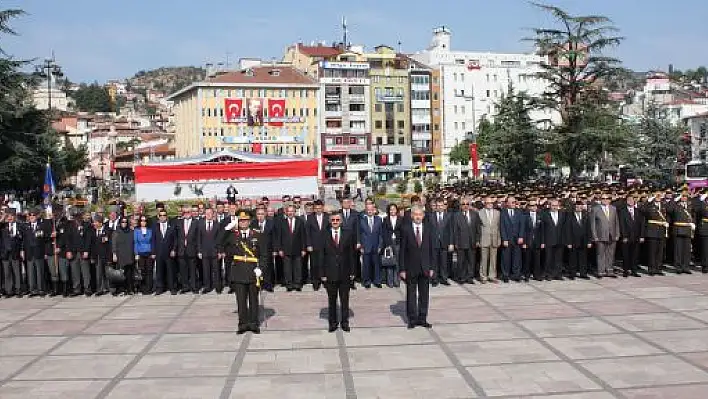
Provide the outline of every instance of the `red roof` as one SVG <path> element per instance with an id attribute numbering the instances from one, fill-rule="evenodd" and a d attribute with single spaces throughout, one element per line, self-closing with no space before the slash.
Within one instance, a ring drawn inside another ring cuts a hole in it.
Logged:
<path id="1" fill-rule="evenodd" d="M 341 54 L 342 50 L 336 47 L 324 46 L 321 45 L 317 46 L 306 46 L 302 44 L 297 44 L 297 48 L 299 52 L 307 56 L 314 57 L 332 57 Z"/>
<path id="2" fill-rule="evenodd" d="M 212 83 L 243 84 L 293 84 L 312 85 L 317 84 L 317 82 L 290 65 L 260 65 L 238 71 L 227 72 L 216 76 L 207 80 L 207 82 Z M 253 73 L 252 76 L 248 74 L 249 69 Z"/>

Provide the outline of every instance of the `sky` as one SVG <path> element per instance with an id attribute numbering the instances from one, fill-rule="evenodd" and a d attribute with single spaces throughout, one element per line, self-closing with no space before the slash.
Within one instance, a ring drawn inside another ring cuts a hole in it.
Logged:
<path id="1" fill-rule="evenodd" d="M 523 0 L 360 0 L 356 1 L 310 0 L 297 1 L 191 0 L 4 0 L 0 4 L 1 9 L 20 8 L 28 13 L 10 23 L 19 36 L 0 38 L 0 48 L 16 58 L 41 60 L 54 53 L 66 76 L 73 82 L 90 82 L 131 77 L 135 72 L 165 66 L 201 65 L 229 61 L 233 66 L 239 58 L 281 59 L 286 47 L 296 42 L 328 41 L 342 40 L 341 17 L 346 16 L 352 44 L 362 44 L 370 49 L 381 43 L 396 47 L 400 40 L 402 52 L 421 51 L 429 44 L 433 28 L 444 25 L 452 31 L 452 50 L 504 52 L 529 52 L 530 44 L 520 40 L 528 36 L 530 27 L 549 27 L 553 22 L 549 16 Z M 636 70 L 667 69 L 670 63 L 680 70 L 708 64 L 708 1 L 704 0 L 545 0 L 546 4 L 557 5 L 576 15 L 600 14 L 610 17 L 626 41 L 610 54 L 619 57 L 626 67 Z"/>

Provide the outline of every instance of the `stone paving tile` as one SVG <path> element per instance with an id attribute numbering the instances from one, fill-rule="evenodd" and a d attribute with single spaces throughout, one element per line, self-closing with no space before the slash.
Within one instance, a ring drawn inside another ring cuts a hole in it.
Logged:
<path id="1" fill-rule="evenodd" d="M 6 383 L 0 387 L 0 398 L 7 399 L 58 399 L 81 398 L 93 398 L 108 384 L 109 380 L 82 380 L 80 381 L 53 381 L 50 383 L 38 383 L 35 381 L 11 381 Z"/>
<path id="2" fill-rule="evenodd" d="M 235 332 L 238 328 L 238 318 L 236 314 L 231 317 L 227 318 L 201 317 L 192 317 L 190 318 L 182 317 L 173 323 L 167 332 L 174 333 L 190 333 L 213 332 Z"/>
<path id="3" fill-rule="evenodd" d="M 481 341 L 506 340 L 529 338 L 528 334 L 510 322 L 496 322 L 486 323 L 458 324 L 443 324 L 434 326 L 435 331 L 444 342 L 458 342 Z"/>
<path id="4" fill-rule="evenodd" d="M 73 298 L 63 298 L 59 300 L 54 304 L 53 308 L 79 308 L 81 309 L 93 307 L 102 307 L 108 309 L 122 304 L 126 304 L 131 301 L 132 297 L 114 297 L 110 295 L 105 295 L 100 297 L 91 297 L 87 298 L 82 296 L 78 296 Z"/>
<path id="5" fill-rule="evenodd" d="M 497 366 L 483 366 L 466 368 L 489 396 L 514 395 L 529 395 L 560 392 L 572 392 L 594 390 L 599 390 L 600 386 L 566 363 L 559 362 L 547 363 L 525 364 L 516 365 L 512 364 Z"/>
<path id="6" fill-rule="evenodd" d="M 503 341 L 473 342 L 454 343 L 448 344 L 451 350 L 463 366 L 491 365 L 496 364 L 539 362 L 544 361 L 560 360 L 558 357 L 536 340 L 526 339 Z"/>
<path id="7" fill-rule="evenodd" d="M 676 313 L 649 313 L 647 314 L 626 315 L 614 316 L 607 316 L 606 320 L 629 331 L 634 331 L 673 330 L 702 328 L 707 326 L 697 321 L 688 318 Z"/>
<path id="8" fill-rule="evenodd" d="M 581 335 L 608 334 L 621 332 L 618 329 L 594 317 L 583 317 L 579 318 L 544 320 L 529 320 L 520 322 L 522 326 L 528 329 L 538 337 L 557 337 Z"/>
<path id="9" fill-rule="evenodd" d="M 632 297 L 627 295 L 604 289 L 602 290 L 576 291 L 556 291 L 552 292 L 553 296 L 562 300 L 563 301 L 571 303 L 593 302 L 606 301 L 615 301 L 632 299 Z"/>
<path id="10" fill-rule="evenodd" d="M 621 390 L 621 394 L 628 399 L 705 399 L 708 395 L 708 385 L 687 385 L 683 386 L 657 387 L 651 388 L 629 389 Z"/>
<path id="11" fill-rule="evenodd" d="M 609 392 L 603 391 L 591 391 L 589 392 L 578 393 L 570 394 L 560 394 L 532 396 L 524 396 L 525 399 L 616 399 L 616 396 Z"/>
<path id="12" fill-rule="evenodd" d="M 341 365 L 338 349 L 300 349 L 302 350 L 280 351 L 251 351 L 246 354 L 239 372 L 239 376 L 254 376 L 270 374 L 326 373 L 336 373 L 341 371 Z"/>
<path id="13" fill-rule="evenodd" d="M 135 295 L 131 297 L 125 302 L 124 306 L 168 306 L 189 305 L 194 299 L 194 294 L 178 295 L 170 295 L 169 292 L 158 296 L 154 295 Z"/>
<path id="14" fill-rule="evenodd" d="M 528 284 L 498 284 L 492 283 L 480 284 L 478 283 L 472 286 L 470 285 L 465 286 L 471 291 L 483 297 L 487 295 L 514 295 L 537 294 L 538 291 Z"/>
<path id="15" fill-rule="evenodd" d="M 162 336 L 151 350 L 151 353 L 174 352 L 196 352 L 229 351 L 233 352 L 237 351 L 243 339 L 244 335 L 238 335 L 234 332 L 217 332 L 215 333 L 185 334 L 166 334 Z"/>
<path id="16" fill-rule="evenodd" d="M 613 334 L 609 335 L 579 336 L 563 338 L 545 338 L 546 342 L 567 356 L 572 359 L 587 359 L 612 357 L 640 356 L 665 353 L 663 351 L 656 348 L 639 339 L 627 334 Z"/>
<path id="17" fill-rule="evenodd" d="M 429 309 L 453 309 L 458 310 L 479 309 L 483 309 L 488 307 L 485 302 L 471 295 L 468 292 L 460 296 L 452 296 L 436 298 L 430 298 Z M 398 303 L 405 308 L 405 302 L 403 302 L 401 298 L 398 298 Z"/>
<path id="18" fill-rule="evenodd" d="M 0 336 L 29 335 L 35 336 L 50 335 L 67 335 L 76 334 L 85 329 L 88 324 L 86 321 L 22 321 L 14 324 L 8 328 L 0 332 Z"/>
<path id="19" fill-rule="evenodd" d="M 304 375 L 300 374 L 257 376 L 239 376 L 235 381 L 230 398 L 235 399 L 257 398 L 262 399 L 342 399 L 346 397 L 346 392 L 344 383 L 341 373 L 334 374 L 310 374 Z M 365 398 L 364 396 L 356 395 L 360 398 Z"/>
<path id="20" fill-rule="evenodd" d="M 10 323 L 18 321 L 26 318 L 37 312 L 41 312 L 41 308 L 27 308 L 23 309 L 0 309 L 0 322 L 6 322 Z"/>
<path id="21" fill-rule="evenodd" d="M 515 307 L 507 307 L 499 308 L 499 310 L 512 319 L 519 320 L 546 319 L 569 318 L 587 316 L 587 314 L 582 311 L 565 304 L 559 304 L 555 305 L 544 305 Z"/>
<path id="22" fill-rule="evenodd" d="M 6 379 L 36 358 L 36 356 L 2 356 L 0 359 L 0 381 Z"/>
<path id="23" fill-rule="evenodd" d="M 474 391 L 470 388 L 457 370 L 453 368 L 443 368 L 441 369 L 397 370 L 353 373 L 354 384 L 358 398 L 422 399 L 433 398 L 440 399 L 451 398 L 472 398 L 477 397 Z"/>
<path id="24" fill-rule="evenodd" d="M 708 352 L 699 352 L 695 353 L 682 353 L 682 357 L 687 359 L 702 367 L 706 370 L 708 370 Z"/>
<path id="25" fill-rule="evenodd" d="M 80 354 L 136 354 L 141 352 L 155 336 L 151 335 L 81 335 L 71 339 L 52 352 L 51 355 Z"/>
<path id="26" fill-rule="evenodd" d="M 184 308 L 184 306 L 123 306 L 116 309 L 106 316 L 105 319 L 120 319 L 124 320 L 141 319 L 166 318 L 172 318 L 178 315 Z"/>
<path id="27" fill-rule="evenodd" d="M 638 333 L 642 337 L 666 349 L 671 352 L 679 353 L 686 352 L 695 352 L 708 351 L 708 326 L 704 329 L 696 330 L 666 331 L 646 332 Z"/>
<path id="28" fill-rule="evenodd" d="M 219 398 L 220 393 L 225 383 L 226 378 L 183 378 L 176 379 L 156 379 L 124 380 L 120 382 L 110 393 L 106 398 L 113 399 L 150 399 L 159 398 L 182 399 L 207 398 Z"/>
<path id="29" fill-rule="evenodd" d="M 205 317 L 212 318 L 217 318 L 234 317 L 236 314 L 236 304 L 215 304 L 213 305 L 192 305 L 181 315 L 185 318 Z"/>
<path id="30" fill-rule="evenodd" d="M 39 355 L 44 353 L 56 345 L 65 338 L 57 336 L 47 337 L 38 336 L 36 337 L 8 337 L 0 338 L 0 358 L 7 356 L 34 355 Z"/>
<path id="31" fill-rule="evenodd" d="M 649 299 L 649 301 L 665 308 L 675 311 L 708 310 L 708 295 L 703 296 L 693 297 L 669 298 Z"/>
<path id="32" fill-rule="evenodd" d="M 607 291 L 607 288 L 598 284 L 594 280 L 587 281 L 581 280 L 567 281 L 563 284 L 559 284 L 555 281 L 544 281 L 539 282 L 531 280 L 530 285 L 537 287 L 542 290 L 548 292 L 553 293 L 557 291 L 574 291 L 578 292 L 595 291 Z"/>
<path id="33" fill-rule="evenodd" d="M 673 356 L 667 355 L 659 356 L 631 358 L 621 358 L 580 361 L 580 365 L 614 388 L 630 388 L 648 386 L 652 386 L 658 383 L 670 385 L 675 384 L 701 383 L 708 382 L 708 373 L 701 370 Z"/>
<path id="34" fill-rule="evenodd" d="M 490 308 L 475 308 L 473 309 L 448 309 L 442 310 L 430 309 L 429 311 L 428 320 L 432 323 L 469 323 L 488 322 L 501 321 L 505 319 L 503 315 Z"/>
<path id="35" fill-rule="evenodd" d="M 624 292 L 634 297 L 645 299 L 653 299 L 674 298 L 687 297 L 701 295 L 699 292 L 694 291 L 683 288 L 671 286 L 662 286 L 660 287 L 642 287 L 638 288 L 626 287 L 620 287 L 617 289 Z"/>
<path id="36" fill-rule="evenodd" d="M 395 347 L 388 346 L 384 347 L 370 347 L 348 348 L 350 367 L 352 371 L 394 370 L 398 369 L 421 368 L 450 367 L 453 365 L 438 345 L 400 345 Z"/>
<path id="37" fill-rule="evenodd" d="M 272 350 L 303 349 L 336 348 L 338 345 L 336 335 L 325 330 L 297 330 L 295 331 L 266 331 L 259 335 L 256 339 L 252 339 L 249 344 L 248 350 Z M 354 329 L 352 333 L 363 330 L 361 329 Z"/>
<path id="38" fill-rule="evenodd" d="M 680 312 L 687 316 L 689 316 L 700 320 L 708 324 L 708 310 L 701 310 L 697 311 L 688 311 Z"/>
<path id="39" fill-rule="evenodd" d="M 386 328 L 360 328 L 352 329 L 351 333 L 345 334 L 344 339 L 348 347 L 372 346 L 385 345 L 418 344 L 433 343 L 434 339 L 427 330 L 419 328 L 413 330 L 409 330 L 405 327 L 388 327 Z"/>
<path id="40" fill-rule="evenodd" d="M 561 302 L 547 294 L 538 292 L 532 292 L 515 295 L 504 294 L 500 295 L 485 295 L 481 294 L 479 295 L 492 305 L 499 308 L 514 307 L 549 305 L 559 305 Z"/>
<path id="41" fill-rule="evenodd" d="M 25 380 L 76 379 L 109 379 L 115 377 L 134 357 L 134 355 L 73 355 L 71 356 L 48 356 L 35 363 L 16 377 L 15 380 Z"/>
<path id="42" fill-rule="evenodd" d="M 152 318 L 150 319 L 124 320 L 117 320 L 103 319 L 92 325 L 83 332 L 86 334 L 154 334 L 159 332 L 165 328 L 171 321 L 170 319 L 162 319 Z"/>
<path id="43" fill-rule="evenodd" d="M 57 304 L 61 299 L 45 297 L 46 298 L 38 298 L 40 297 L 31 298 L 27 297 L 19 298 L 13 297 L 15 298 L 3 299 L 0 303 L 0 309 L 14 310 L 27 309 L 41 309 L 49 307 Z"/>
<path id="44" fill-rule="evenodd" d="M 581 309 L 592 315 L 599 315 L 603 316 L 608 315 L 619 315 L 643 313 L 658 313 L 665 312 L 667 309 L 654 305 L 643 300 L 635 299 L 631 299 L 629 300 L 622 300 L 606 302 L 602 301 L 598 302 L 591 302 L 577 303 L 576 306 Z"/>
<path id="45" fill-rule="evenodd" d="M 328 323 L 326 319 L 320 318 L 319 312 L 313 314 L 285 316 L 275 315 L 269 319 L 262 327 L 268 330 L 298 330 L 305 329 L 318 330 L 327 329 Z M 357 325 L 352 317 L 349 324 L 353 327 Z M 238 322 L 237 317 L 235 314 L 235 325 L 237 328 Z"/>
<path id="46" fill-rule="evenodd" d="M 32 321 L 89 321 L 96 320 L 100 318 L 111 310 L 111 308 L 103 307 L 81 308 L 51 308 L 44 310 L 37 314 L 27 319 L 27 320 Z"/>
<path id="47" fill-rule="evenodd" d="M 156 353 L 145 355 L 128 373 L 127 378 L 150 378 L 173 377 L 196 377 L 194 376 L 206 377 L 227 376 L 236 354 L 235 352 L 205 352 L 203 353 Z"/>

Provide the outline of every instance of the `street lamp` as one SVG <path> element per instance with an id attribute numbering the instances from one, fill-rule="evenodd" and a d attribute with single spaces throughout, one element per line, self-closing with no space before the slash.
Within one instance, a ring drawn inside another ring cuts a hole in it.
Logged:
<path id="1" fill-rule="evenodd" d="M 60 66 L 56 62 L 53 55 L 51 59 L 46 59 L 39 65 L 35 66 L 35 75 L 39 77 L 47 79 L 48 101 L 48 110 L 51 111 L 52 107 L 52 79 L 64 76 Z"/>

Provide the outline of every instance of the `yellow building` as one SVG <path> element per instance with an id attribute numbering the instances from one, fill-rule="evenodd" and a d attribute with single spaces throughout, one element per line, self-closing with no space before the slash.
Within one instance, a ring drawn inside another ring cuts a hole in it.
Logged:
<path id="1" fill-rule="evenodd" d="M 175 147 L 177 157 L 192 156 L 213 153 L 226 149 L 257 152 L 275 155 L 295 155 L 309 157 L 318 156 L 319 131 L 318 122 L 318 83 L 291 65 L 271 63 L 267 64 L 252 60 L 242 64 L 240 70 L 212 74 L 203 82 L 193 84 L 171 95 L 168 99 L 174 101 L 175 125 Z"/>

